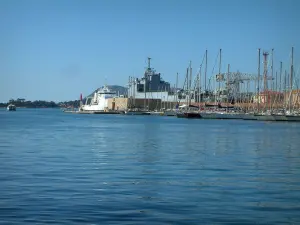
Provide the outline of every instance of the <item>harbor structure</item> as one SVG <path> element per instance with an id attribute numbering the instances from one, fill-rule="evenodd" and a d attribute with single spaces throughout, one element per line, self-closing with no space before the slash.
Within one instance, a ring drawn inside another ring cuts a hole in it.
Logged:
<path id="1" fill-rule="evenodd" d="M 134 115 L 143 114 L 149 111 L 164 111 L 177 109 L 185 112 L 202 113 L 202 118 L 219 118 L 226 119 L 243 118 L 237 113 L 247 113 L 247 118 L 254 119 L 253 115 L 257 113 L 256 119 L 263 120 L 274 120 L 275 116 L 278 120 L 282 119 L 281 110 L 287 115 L 295 113 L 299 107 L 299 92 L 292 87 L 296 84 L 294 75 L 287 74 L 287 71 L 283 74 L 282 62 L 280 62 L 280 71 L 274 78 L 273 63 L 274 48 L 272 49 L 269 60 L 269 52 L 258 49 L 258 74 L 244 73 L 239 71 L 235 72 L 231 70 L 229 64 L 225 73 L 221 71 L 222 50 L 220 49 L 218 53 L 219 63 L 219 69 L 217 74 L 212 73 L 207 86 L 206 80 L 207 72 L 207 50 L 206 50 L 198 71 L 193 75 L 192 65 L 191 60 L 186 70 L 186 74 L 181 88 L 178 88 L 178 72 L 176 78 L 176 85 L 172 85 L 168 82 L 163 80 L 161 74 L 151 67 L 151 57 L 148 58 L 148 64 L 142 76 L 138 78 L 129 76 L 129 80 L 126 94 L 120 95 L 115 93 L 102 101 L 101 110 L 126 111 L 132 111 Z M 97 100 L 97 92 L 81 107 L 85 110 L 96 106 L 100 101 Z M 263 74 L 260 73 L 261 55 L 263 56 Z M 291 73 L 294 73 L 293 62 L 293 50 L 292 48 Z M 201 79 L 203 75 L 202 70 L 204 67 L 204 83 Z M 270 63 L 272 68 L 269 70 Z"/>
<path id="2" fill-rule="evenodd" d="M 139 78 L 133 77 L 129 77 L 128 92 L 128 97 L 131 104 L 134 104 L 134 100 L 139 99 L 144 99 L 145 103 L 144 107 L 146 108 L 147 103 L 146 100 L 151 99 L 159 99 L 163 101 L 174 102 L 176 101 L 177 91 L 175 87 L 172 88 L 170 83 L 163 80 L 161 74 L 155 70 L 151 66 L 151 59 L 152 58 L 148 57 L 148 65 L 144 73 L 143 77 Z"/>

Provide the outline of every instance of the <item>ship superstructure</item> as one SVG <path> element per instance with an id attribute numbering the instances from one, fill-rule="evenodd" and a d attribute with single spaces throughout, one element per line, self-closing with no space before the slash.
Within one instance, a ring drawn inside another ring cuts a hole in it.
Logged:
<path id="1" fill-rule="evenodd" d="M 129 77 L 128 96 L 128 98 L 141 99 L 160 99 L 164 101 L 175 101 L 176 99 L 176 93 L 175 88 L 171 88 L 171 87 L 170 83 L 163 80 L 161 76 L 161 73 L 155 72 L 157 71 L 152 68 L 151 67 L 150 62 L 151 58 L 148 58 L 148 66 L 146 69 L 142 78 L 139 78 Z"/>

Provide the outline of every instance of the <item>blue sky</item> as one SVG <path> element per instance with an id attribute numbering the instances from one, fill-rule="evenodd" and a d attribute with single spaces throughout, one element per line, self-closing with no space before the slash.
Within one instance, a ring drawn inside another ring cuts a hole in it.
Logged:
<path id="1" fill-rule="evenodd" d="M 195 73 L 201 62 L 204 52 L 208 49 L 208 76 L 212 75 L 213 66 L 220 48 L 222 48 L 222 72 L 226 70 L 227 64 L 231 63 L 231 69 L 255 74 L 257 70 L 257 47 L 266 50 L 275 49 L 274 62 L 274 68 L 279 68 L 279 61 L 283 61 L 284 65 L 288 66 L 291 47 L 295 46 L 295 68 L 299 65 L 298 57 L 300 50 L 300 13 L 300 1 L 294 0 L 277 1 L 269 0 L 209 0 L 205 1 L 197 0 L 154 0 L 150 1 L 138 0 L 36 0 L 19 1 L 15 0 L 0 0 L 0 102 L 5 102 L 12 98 L 22 97 L 31 100 L 51 100 L 58 101 L 78 99 L 80 94 L 87 95 L 105 83 L 112 84 L 125 85 L 128 80 L 128 76 L 142 76 L 148 55 L 153 58 L 152 63 L 156 70 L 162 73 L 164 79 L 174 84 L 178 71 L 182 82 L 187 65 L 191 59 Z"/>

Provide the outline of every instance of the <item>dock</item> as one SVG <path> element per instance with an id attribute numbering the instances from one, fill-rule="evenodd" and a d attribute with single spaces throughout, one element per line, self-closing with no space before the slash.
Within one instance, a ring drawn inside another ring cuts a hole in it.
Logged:
<path id="1" fill-rule="evenodd" d="M 188 118 L 209 119 L 213 119 L 222 120 L 226 119 L 237 120 L 251 120 L 262 121 L 283 122 L 281 121 L 288 122 L 300 122 L 300 115 L 294 114 L 296 115 L 281 115 L 273 114 L 269 115 L 265 114 L 257 114 L 237 113 L 227 113 L 207 112 L 182 112 L 177 114 L 178 119 L 179 118 Z"/>
<path id="2" fill-rule="evenodd" d="M 176 115 L 171 114 L 173 115 L 171 116 L 176 116 L 179 118 L 183 118 L 206 119 L 213 119 L 222 120 L 226 119 L 235 120 L 246 120 L 267 121 L 272 121 L 276 122 L 278 121 L 283 122 L 281 121 L 290 122 L 300 122 L 300 115 L 267 115 L 240 113 L 227 113 L 205 112 L 177 112 Z M 68 110 L 64 110 L 63 113 L 82 114 L 127 114 L 123 111 L 88 111 Z M 161 112 L 152 112 L 148 111 L 150 112 L 136 113 L 130 113 L 130 115 L 149 115 L 170 116 L 167 114 L 165 114 Z"/>
<path id="3" fill-rule="evenodd" d="M 68 110 L 64 110 L 66 111 L 62 111 L 66 113 L 79 114 L 121 114 L 124 112 L 120 111 L 82 111 Z"/>

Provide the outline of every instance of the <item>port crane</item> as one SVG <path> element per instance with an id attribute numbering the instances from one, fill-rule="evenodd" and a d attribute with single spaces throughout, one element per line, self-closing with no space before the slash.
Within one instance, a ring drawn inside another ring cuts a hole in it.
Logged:
<path id="1" fill-rule="evenodd" d="M 240 89 L 241 84 L 247 82 L 247 91 L 249 91 L 250 87 L 250 82 L 253 81 L 256 83 L 255 86 L 257 86 L 257 82 L 259 80 L 260 81 L 260 85 L 262 85 L 264 80 L 273 80 L 275 79 L 271 76 L 260 75 L 259 78 L 257 74 L 245 73 L 238 71 L 236 72 L 228 72 L 215 75 L 217 83 L 218 82 L 225 82 L 225 87 L 223 91 L 221 90 L 217 90 L 219 91 L 221 95 L 226 95 L 230 98 L 238 98 L 240 91 L 241 87 Z M 199 81 L 199 74 L 196 75 L 194 82 L 194 89 L 192 90 L 197 90 L 197 84 Z M 185 80 L 184 85 L 185 86 L 187 82 L 187 80 Z"/>
<path id="2" fill-rule="evenodd" d="M 251 81 L 255 81 L 257 86 L 258 81 L 273 80 L 275 79 L 271 76 L 267 76 L 263 75 L 258 76 L 257 74 L 245 73 L 237 71 L 238 72 L 229 72 L 218 74 L 216 76 L 216 81 L 219 82 L 225 82 L 226 87 L 225 89 L 228 95 L 232 97 L 237 97 L 237 96 L 240 92 L 240 85 L 245 82 L 247 82 L 248 89 L 249 91 L 249 84 Z"/>

